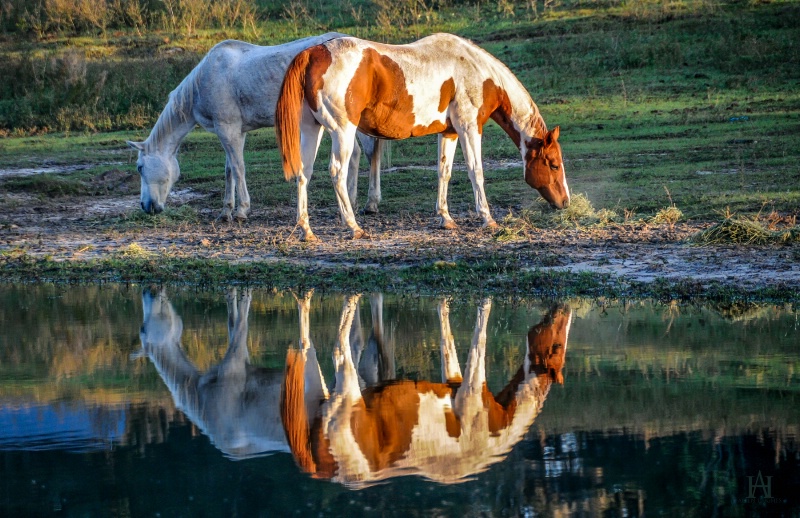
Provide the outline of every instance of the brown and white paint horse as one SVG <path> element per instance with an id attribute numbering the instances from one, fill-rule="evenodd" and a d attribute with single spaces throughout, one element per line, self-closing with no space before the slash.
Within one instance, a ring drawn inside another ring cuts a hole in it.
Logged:
<path id="1" fill-rule="evenodd" d="M 524 158 L 524 180 L 556 208 L 568 207 L 570 199 L 558 137 L 559 127 L 549 132 L 537 106 L 521 83 L 504 64 L 471 42 L 450 34 L 436 34 L 407 45 L 388 45 L 348 37 L 331 40 L 300 52 L 288 67 L 276 109 L 276 134 L 287 181 L 296 177 L 298 189 L 298 223 L 306 240 L 316 239 L 309 225 L 306 193 L 323 128 L 331 133 L 333 141 L 330 169 L 342 218 L 350 228 L 354 238 L 367 236 L 356 221 L 347 194 L 348 164 L 357 130 L 382 139 L 400 139 L 438 133 L 438 195 L 436 208 L 444 228 L 456 228 L 447 205 L 447 191 L 456 144 L 459 139 L 473 188 L 476 209 L 483 219 L 484 226 L 496 227 L 485 196 L 481 148 L 482 127 L 491 117 L 509 136 Z"/>
<path id="2" fill-rule="evenodd" d="M 487 388 L 485 365 L 486 334 L 491 302 L 485 299 L 478 309 L 477 319 L 464 374 L 460 370 L 449 322 L 449 306 L 444 300 L 439 307 L 443 379 L 441 383 L 422 381 L 387 381 L 362 389 L 349 341 L 352 321 L 357 310 L 358 296 L 345 300 L 334 353 L 335 385 L 331 391 L 324 390 L 322 406 L 315 410 L 314 403 L 320 395 L 319 368 L 307 335 L 309 298 L 298 301 L 301 318 L 301 349 L 288 351 L 285 387 L 281 398 L 281 413 L 289 446 L 301 468 L 316 477 L 330 479 L 354 487 L 360 487 L 401 475 L 418 475 L 443 483 L 456 483 L 481 472 L 502 459 L 522 438 L 540 411 L 553 382 L 564 383 L 562 374 L 572 311 L 566 306 L 554 306 L 543 321 L 529 330 L 526 355 L 522 366 L 504 389 L 494 396 Z"/>

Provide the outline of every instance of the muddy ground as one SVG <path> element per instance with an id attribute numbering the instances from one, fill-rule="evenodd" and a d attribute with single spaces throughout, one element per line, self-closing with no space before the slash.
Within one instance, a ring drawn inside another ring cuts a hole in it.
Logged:
<path id="1" fill-rule="evenodd" d="M 512 258 L 525 268 L 613 274 L 623 280 L 650 282 L 663 278 L 671 281 L 688 280 L 703 284 L 713 281 L 742 288 L 780 287 L 800 290 L 800 246 L 692 246 L 684 239 L 712 224 L 690 222 L 673 225 L 621 224 L 589 229 L 543 230 L 524 233 L 519 239 L 501 243 L 489 230 L 481 229 L 476 214 L 452 214 L 461 227 L 453 231 L 439 229 L 434 216 L 359 215 L 359 220 L 372 238 L 353 242 L 345 228 L 337 224 L 335 207 L 311 208 L 311 225 L 322 242 L 310 245 L 299 241 L 292 201 L 277 209 L 254 206 L 249 221 L 228 223 L 215 220 L 221 205 L 219 193 L 203 194 L 178 187 L 168 200 L 173 207 L 188 204 L 197 218 L 166 222 L 139 216 L 138 179 L 121 172 L 95 179 L 108 184 L 108 195 L 43 199 L 41 195 L 0 190 L 0 250 L 24 250 L 28 255 L 66 261 L 84 260 L 125 253 L 161 253 L 176 257 L 221 259 L 238 262 L 249 261 L 292 260 L 304 265 L 340 263 L 388 267 L 412 266 L 424 262 Z M 508 209 L 494 207 L 499 222 Z"/>

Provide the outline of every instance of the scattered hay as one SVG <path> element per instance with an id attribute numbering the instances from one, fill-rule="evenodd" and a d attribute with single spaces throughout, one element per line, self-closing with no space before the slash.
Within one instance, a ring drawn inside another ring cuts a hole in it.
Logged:
<path id="1" fill-rule="evenodd" d="M 786 244 L 800 242 L 800 226 L 781 230 L 769 230 L 757 217 L 753 219 L 728 215 L 725 219 L 709 228 L 690 236 L 687 241 L 694 244 L 703 245 L 736 244 L 755 245 Z"/>
<path id="2" fill-rule="evenodd" d="M 608 209 L 595 210 L 586 194 L 578 194 L 572 197 L 568 208 L 555 211 L 546 206 L 544 202 L 540 202 L 538 207 L 523 210 L 520 216 L 526 223 L 539 228 L 575 228 L 585 226 L 601 226 L 615 221 L 618 217 L 617 213 Z"/>
<path id="3" fill-rule="evenodd" d="M 508 214 L 502 221 L 502 228 L 494 235 L 494 239 L 500 242 L 507 242 L 528 239 L 528 233 L 539 229 L 563 229 L 604 226 L 617 220 L 619 215 L 612 210 L 606 209 L 595 210 L 585 194 L 578 194 L 572 197 L 569 208 L 561 210 L 552 210 L 543 199 L 538 201 L 537 206 L 527 209 L 523 209 L 518 218 Z"/>

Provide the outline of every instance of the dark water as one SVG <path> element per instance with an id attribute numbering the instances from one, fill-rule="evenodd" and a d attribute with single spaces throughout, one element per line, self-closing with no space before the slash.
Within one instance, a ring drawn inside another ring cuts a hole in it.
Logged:
<path id="1" fill-rule="evenodd" d="M 298 295 L 260 291 L 202 292 L 175 289 L 160 293 L 135 287 L 1 286 L 0 300 L 0 516 L 409 516 L 699 515 L 740 516 L 800 514 L 800 349 L 798 313 L 783 307 L 697 308 L 568 300 L 552 303 L 512 305 L 499 302 L 391 296 Z"/>

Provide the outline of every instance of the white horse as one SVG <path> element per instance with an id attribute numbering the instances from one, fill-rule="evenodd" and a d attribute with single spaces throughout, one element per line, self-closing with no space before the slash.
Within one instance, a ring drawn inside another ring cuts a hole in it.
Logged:
<path id="1" fill-rule="evenodd" d="M 333 143 L 330 169 L 342 218 L 350 228 L 354 239 L 367 236 L 356 222 L 347 194 L 348 164 L 357 130 L 382 139 L 399 139 L 432 134 L 439 135 L 438 186 L 437 210 L 444 228 L 456 228 L 447 205 L 447 191 L 456 144 L 460 140 L 474 194 L 476 208 L 486 227 L 496 227 L 485 196 L 481 149 L 482 128 L 490 117 L 510 136 L 524 160 L 524 180 L 556 208 L 568 207 L 570 199 L 558 137 L 559 128 L 548 131 L 540 112 L 524 87 L 508 68 L 486 51 L 466 40 L 450 34 L 436 34 L 407 45 L 388 45 L 347 37 L 331 40 L 300 52 L 288 67 L 276 109 L 276 135 L 287 180 L 296 178 L 298 187 L 298 223 L 307 241 L 315 239 L 308 222 L 306 189 L 311 177 L 322 128 L 331 133 Z"/>
<path id="2" fill-rule="evenodd" d="M 259 128 L 274 126 L 276 105 L 280 86 L 289 63 L 302 50 L 343 35 L 338 33 L 327 33 L 320 36 L 306 38 L 276 46 L 258 46 L 236 40 L 228 40 L 215 45 L 169 96 L 169 100 L 147 139 L 142 142 L 128 142 L 129 147 L 138 150 L 137 169 L 141 177 L 141 207 L 147 213 L 160 213 L 164 208 L 168 194 L 180 175 L 177 153 L 182 140 L 197 124 L 218 136 L 226 155 L 225 176 L 225 194 L 220 219 L 245 219 L 250 209 L 250 197 L 246 185 L 243 153 L 246 133 Z M 368 201 L 364 212 L 376 212 L 380 196 L 380 143 L 369 137 L 358 135 L 371 166 Z M 356 203 L 357 173 L 348 178 L 348 194 L 352 204 Z M 359 145 L 351 144 L 353 155 L 349 168 L 357 172 L 360 153 Z M 240 200 L 235 208 L 237 194 Z"/>
<path id="3" fill-rule="evenodd" d="M 328 478 L 353 487 L 360 487 L 398 476 L 416 474 L 441 483 L 459 483 L 502 460 L 523 437 L 540 411 L 553 382 L 561 383 L 571 317 L 571 310 L 565 306 L 554 306 L 545 318 L 529 331 L 526 355 L 523 364 L 504 389 L 494 396 L 487 388 L 485 367 L 486 333 L 491 301 L 487 299 L 480 305 L 465 371 L 462 376 L 449 323 L 449 305 L 443 300 L 439 307 L 443 377 L 441 383 L 391 380 L 363 388 L 350 342 L 351 326 L 358 307 L 358 296 L 345 300 L 334 351 L 335 385 L 317 410 L 308 398 L 318 401 L 320 381 L 308 386 L 308 381 L 319 375 L 309 340 L 301 340 L 301 349 L 288 351 L 285 387 L 281 402 L 281 412 L 290 448 L 301 468 L 318 478 Z M 302 331 L 308 312 L 307 296 L 299 305 Z"/>

